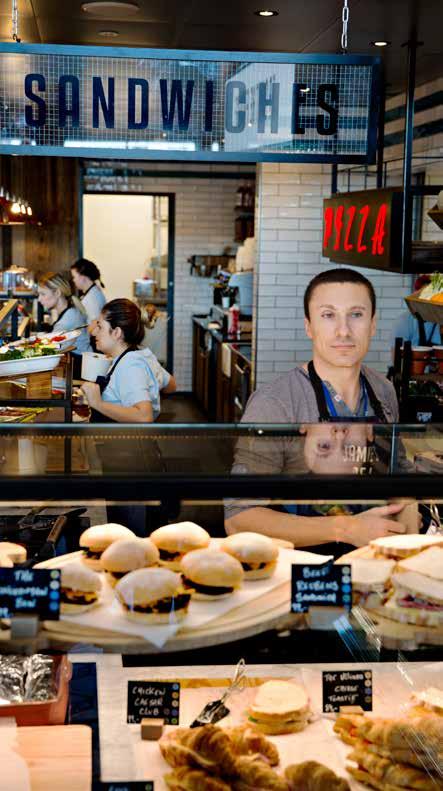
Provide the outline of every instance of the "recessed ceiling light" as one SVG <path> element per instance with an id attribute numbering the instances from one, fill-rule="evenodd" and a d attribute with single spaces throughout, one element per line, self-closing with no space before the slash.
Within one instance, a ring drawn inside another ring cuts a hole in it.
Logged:
<path id="1" fill-rule="evenodd" d="M 118 31 L 112 30 L 102 30 L 98 32 L 98 35 L 105 38 L 114 38 L 119 36 L 120 35 Z"/>
<path id="2" fill-rule="evenodd" d="M 380 40 L 378 41 L 373 41 L 369 43 L 373 46 L 380 47 L 385 47 L 390 45 L 392 43 L 389 41 L 384 40 Z"/>
<path id="3" fill-rule="evenodd" d="M 259 10 L 254 12 L 254 14 L 263 17 L 269 17 L 276 16 L 280 13 L 279 12 L 274 10 L 268 9 L 262 9 L 264 10 Z"/>
<path id="4" fill-rule="evenodd" d="M 84 12 L 97 17 L 130 16 L 137 14 L 140 10 L 138 4 L 129 0 L 96 0 L 93 2 L 84 2 L 81 7 Z"/>
<path id="5" fill-rule="evenodd" d="M 309 88 L 311 87 L 308 87 L 304 88 L 300 88 L 300 92 L 303 93 L 309 93 L 311 89 Z"/>

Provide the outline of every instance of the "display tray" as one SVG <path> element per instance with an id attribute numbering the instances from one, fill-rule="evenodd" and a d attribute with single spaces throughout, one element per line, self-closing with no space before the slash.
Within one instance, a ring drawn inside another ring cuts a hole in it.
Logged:
<path id="1" fill-rule="evenodd" d="M 163 758 L 157 742 L 142 741 L 139 725 L 128 725 L 125 721 L 125 695 L 127 680 L 154 680 L 143 668 L 127 668 L 120 672 L 116 670 L 106 678 L 103 673 L 101 717 L 110 723 L 108 732 L 103 728 L 100 736 L 101 744 L 102 781 L 153 781 L 156 791 L 167 791 L 163 776 L 172 770 Z M 333 666 L 325 666 L 319 669 L 296 667 L 291 676 L 285 675 L 286 681 L 294 681 L 303 686 L 309 695 L 312 720 L 305 729 L 297 733 L 267 737 L 278 749 L 280 760 L 277 770 L 280 775 L 288 765 L 311 760 L 320 762 L 348 781 L 352 791 L 367 791 L 367 787 L 350 777 L 346 770 L 347 757 L 353 748 L 343 743 L 333 731 L 335 716 L 322 714 L 322 670 Z M 374 716 L 391 717 L 406 716 L 411 707 L 411 691 L 438 684 L 440 669 L 437 663 L 419 666 L 408 665 L 407 680 L 396 665 L 359 666 L 360 670 L 372 668 L 374 693 L 373 710 Z M 180 727 L 188 727 L 207 703 L 220 698 L 226 688 L 229 679 L 173 678 L 168 672 L 168 680 L 180 681 Z M 230 714 L 217 724 L 223 728 L 247 724 L 247 709 L 255 697 L 258 685 L 270 679 L 282 678 L 277 669 L 275 675 L 246 678 L 245 688 L 227 700 Z M 118 686 L 122 692 L 114 696 L 110 693 Z M 165 733 L 174 729 L 170 726 L 165 726 Z M 349 664 L 339 669 L 353 669 Z M 121 745 L 120 749 L 115 749 L 116 744 Z"/>
<path id="2" fill-rule="evenodd" d="M 421 299 L 417 296 L 418 292 L 417 292 L 405 298 L 405 301 L 412 315 L 419 314 L 424 321 L 443 325 L 443 303 L 433 302 L 431 300 Z"/>
<path id="3" fill-rule="evenodd" d="M 83 725 L 74 725 L 64 726 L 54 725 L 52 726 L 24 727 L 17 728 L 17 739 L 18 751 L 28 764 L 32 791 L 68 791 L 90 791 L 92 775 L 91 729 Z"/>
<path id="4" fill-rule="evenodd" d="M 244 583 L 243 588 L 229 598 L 216 602 L 192 601 L 187 619 L 174 628 L 167 626 L 142 627 L 124 618 L 112 590 L 104 580 L 104 603 L 79 616 L 64 616 L 58 621 L 44 622 L 44 628 L 54 647 L 67 648 L 80 641 L 93 642 L 109 651 L 154 653 L 193 649 L 240 640 L 273 629 L 305 623 L 305 616 L 290 613 L 290 567 L 292 563 L 323 563 L 327 557 L 305 552 L 281 548 L 277 570 L 271 579 Z M 39 563 L 38 568 L 58 568 L 81 557 L 81 551 Z M 108 630 L 100 628 L 102 623 L 108 623 Z"/>
<path id="5" fill-rule="evenodd" d="M 21 339 L 8 343 L 8 347 L 15 348 L 20 348 L 20 346 L 25 346 L 38 339 L 47 341 L 48 342 L 54 342 L 54 339 L 59 339 L 63 338 L 63 340 L 56 340 L 57 346 L 63 352 L 71 349 L 75 340 L 81 335 L 81 329 L 78 329 L 65 332 L 60 332 L 44 333 L 42 332 L 31 335 L 27 338 Z"/>
<path id="6" fill-rule="evenodd" d="M 54 370 L 59 364 L 63 356 L 63 352 L 52 355 L 46 355 L 23 359 L 1 361 L 1 354 L 0 357 L 0 377 L 8 377 Z"/>

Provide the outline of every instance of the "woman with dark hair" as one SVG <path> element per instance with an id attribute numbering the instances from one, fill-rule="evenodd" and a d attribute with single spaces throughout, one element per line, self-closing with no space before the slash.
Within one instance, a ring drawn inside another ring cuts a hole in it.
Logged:
<path id="1" fill-rule="evenodd" d="M 107 422 L 138 423 L 153 422 L 160 414 L 160 392 L 171 393 L 176 390 L 175 378 L 163 368 L 149 349 L 139 349 L 145 330 L 145 321 L 139 308 L 130 299 L 116 299 L 105 304 L 93 330 L 97 349 L 113 359 L 107 376 L 97 378 L 96 383 L 88 382 L 83 383 L 82 388 L 91 410 L 91 422 Z"/>
<path id="2" fill-rule="evenodd" d="M 91 261 L 84 258 L 80 258 L 71 265 L 71 272 L 73 281 L 76 287 L 81 294 L 81 302 L 86 313 L 89 324 L 97 320 L 106 301 L 105 295 L 103 291 L 104 285 L 101 281 L 101 276 L 98 267 Z"/>

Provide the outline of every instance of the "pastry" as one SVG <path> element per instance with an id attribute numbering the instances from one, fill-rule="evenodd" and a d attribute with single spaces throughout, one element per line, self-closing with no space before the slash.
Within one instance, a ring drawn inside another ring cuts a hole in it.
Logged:
<path id="1" fill-rule="evenodd" d="M 194 599 L 211 600 L 218 600 L 229 596 L 242 585 L 244 573 L 240 562 L 232 556 L 217 549 L 210 548 L 191 551 L 182 558 L 181 566 L 183 577 L 183 585 L 187 588 L 192 590 Z"/>
<path id="2" fill-rule="evenodd" d="M 102 584 L 100 575 L 86 566 L 80 561 L 74 561 L 61 568 L 60 612 L 63 614 L 79 614 L 88 610 L 98 603 Z"/>
<path id="3" fill-rule="evenodd" d="M 235 774 L 232 785 L 233 791 L 288 791 L 287 783 L 284 778 L 277 774 L 268 764 L 254 756 L 242 756 L 237 759 L 235 767 Z"/>
<path id="4" fill-rule="evenodd" d="M 346 766 L 348 773 L 355 779 L 367 786 L 369 786 L 380 791 L 412 791 L 414 790 L 404 786 L 403 787 L 390 784 L 377 779 L 369 774 L 368 772 L 352 766 Z"/>
<path id="5" fill-rule="evenodd" d="M 181 766 L 163 777 L 169 791 L 231 791 L 231 785 L 216 777 L 211 776 L 204 771 L 200 769 L 191 768 L 186 766 Z"/>
<path id="6" fill-rule="evenodd" d="M 299 732 L 307 726 L 310 713 L 309 704 L 309 699 L 304 688 L 295 682 L 279 680 L 273 680 L 263 683 L 258 689 L 254 701 L 248 709 L 248 720 L 252 726 L 263 733 L 273 735 Z"/>
<path id="7" fill-rule="evenodd" d="M 406 764 L 396 763 L 389 759 L 372 754 L 363 747 L 359 748 L 355 748 L 348 756 L 348 760 L 353 761 L 357 764 L 358 769 L 366 771 L 375 779 L 392 785 L 414 789 L 418 791 L 443 791 L 443 781 L 439 781 L 427 772 Z"/>
<path id="8" fill-rule="evenodd" d="M 428 714 L 422 717 L 390 719 L 374 718 L 365 718 L 357 727 L 357 736 L 381 747 L 414 750 L 418 752 L 441 753 L 443 756 L 443 720 L 437 715 Z"/>
<path id="9" fill-rule="evenodd" d="M 229 777 L 233 775 L 237 756 L 234 751 L 232 743 L 225 731 L 213 724 L 195 728 L 180 728 L 166 734 L 159 740 L 159 747 L 164 758 L 172 767 L 187 766 L 199 767 L 216 774 L 222 774 Z"/>
<path id="10" fill-rule="evenodd" d="M 146 562 L 146 553 L 142 540 L 135 537 L 128 539 L 120 539 L 114 542 L 103 552 L 100 562 L 101 567 L 105 574 L 108 581 L 113 588 L 119 580 L 131 571 L 153 564 Z M 157 557 L 158 561 L 158 550 L 152 545 Z"/>
<path id="11" fill-rule="evenodd" d="M 210 536 L 208 532 L 198 525 L 191 522 L 182 522 L 175 524 L 165 525 L 153 531 L 150 536 L 151 541 L 155 544 L 159 551 L 160 559 L 160 563 L 170 569 L 176 571 L 180 571 L 180 562 L 186 553 L 198 549 L 208 547 L 210 542 Z"/>
<path id="12" fill-rule="evenodd" d="M 179 575 L 165 568 L 153 567 L 139 569 L 129 572 L 118 582 L 115 588 L 116 594 L 124 610 L 126 616 L 129 620 L 141 622 L 146 624 L 175 622 L 182 619 L 186 616 L 191 596 L 190 592 L 183 589 Z"/>
<path id="13" fill-rule="evenodd" d="M 279 755 L 276 746 L 271 742 L 261 733 L 252 728 L 247 725 L 243 725 L 235 727 L 224 729 L 231 741 L 234 750 L 237 755 L 243 755 L 252 754 L 257 755 L 272 766 L 278 765 L 279 761 Z"/>
<path id="14" fill-rule="evenodd" d="M 127 528 L 119 524 L 109 523 L 110 524 L 96 525 L 91 527 L 86 530 L 80 535 L 79 546 L 83 550 L 82 561 L 91 568 L 97 571 L 101 570 L 100 562 L 102 553 L 115 541 L 122 538 L 134 538 L 134 533 Z"/>
<path id="15" fill-rule="evenodd" d="M 289 791 L 350 791 L 350 786 L 346 779 L 339 777 L 331 770 L 325 766 L 315 761 L 306 761 L 301 763 L 288 766 L 285 770 L 285 777 L 289 786 Z"/>
<path id="16" fill-rule="evenodd" d="M 229 554 L 235 558 L 241 563 L 244 572 L 245 580 L 253 580 L 267 578 L 271 576 L 275 572 L 279 551 L 278 547 L 272 539 L 264 535 L 252 532 L 240 532 L 227 537 L 221 544 L 220 549 Z"/>
<path id="17" fill-rule="evenodd" d="M 333 727 L 334 730 L 339 736 L 344 743 L 351 745 L 358 743 L 359 739 L 357 735 L 357 726 L 363 722 L 365 718 L 364 715 L 340 715 L 336 720 Z"/>

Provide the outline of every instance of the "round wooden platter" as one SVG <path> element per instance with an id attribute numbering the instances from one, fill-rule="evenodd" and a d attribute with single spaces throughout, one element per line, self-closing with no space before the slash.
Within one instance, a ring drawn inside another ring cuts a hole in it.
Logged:
<path id="1" fill-rule="evenodd" d="M 182 629 L 160 649 L 140 637 L 77 625 L 63 621 L 44 621 L 42 638 L 47 640 L 48 647 L 66 650 L 78 643 L 87 643 L 104 649 L 109 652 L 153 654 L 195 649 L 241 640 L 272 629 L 293 627 L 304 620 L 304 616 L 290 614 L 290 580 L 273 590 L 215 619 L 199 629 Z M 57 557 L 39 564 L 38 568 L 58 568 L 68 562 L 80 557 L 82 552 Z"/>

